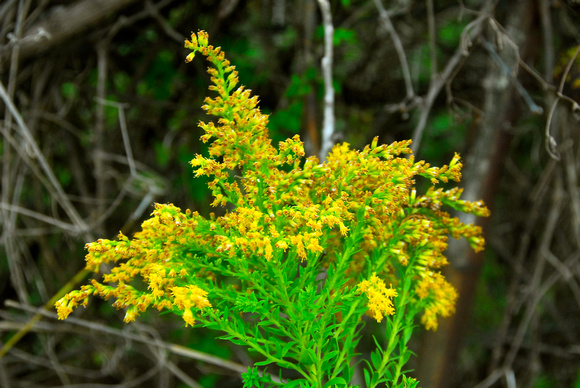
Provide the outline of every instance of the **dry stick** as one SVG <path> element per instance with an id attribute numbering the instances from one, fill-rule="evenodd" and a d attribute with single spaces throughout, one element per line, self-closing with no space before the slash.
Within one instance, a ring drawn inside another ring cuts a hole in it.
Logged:
<path id="1" fill-rule="evenodd" d="M 515 311 L 516 299 L 520 286 L 520 280 L 523 275 L 523 263 L 527 255 L 528 250 L 532 240 L 532 232 L 542 213 L 543 205 L 543 200 L 550 187 L 549 184 L 556 167 L 555 161 L 551 159 L 547 167 L 543 170 L 543 174 L 536 186 L 531 192 L 530 199 L 532 205 L 524 224 L 525 226 L 524 232 L 521 237 L 519 246 L 514 259 L 515 273 L 508 290 L 506 298 L 507 302 L 504 310 L 502 323 L 501 323 L 496 335 L 497 340 L 492 351 L 492 361 L 490 367 L 489 373 L 493 373 L 497 369 L 504 346 L 504 342 L 507 337 L 512 318 L 517 312 Z"/>
<path id="2" fill-rule="evenodd" d="M 527 310 L 522 323 L 516 334 L 516 341 L 522 342 L 525 330 L 520 334 L 520 330 L 522 326 L 528 326 L 532 319 L 535 307 L 543 297 L 554 285 L 559 280 L 564 276 L 558 270 L 546 279 L 530 301 L 528 305 L 532 311 L 529 315 L 530 310 Z M 481 383 L 476 388 L 490 387 L 495 380 L 491 381 L 491 377 L 499 371 L 505 371 L 507 370 L 512 371 L 511 364 L 498 369 L 497 369 Z M 568 266 L 573 265 L 578 259 L 578 255 L 573 255 L 562 265 Z M 568 353 L 577 353 L 578 351 L 574 345 L 573 345 L 568 348 Z M 484 385 L 482 384 L 490 379 L 489 384 Z M 514 360 L 512 359 L 512 364 Z"/>
<path id="3" fill-rule="evenodd" d="M 84 233 L 85 239 L 94 240 L 94 238 L 90 232 L 88 227 L 80 217 L 62 188 L 40 150 L 18 111 L 6 91 L 0 80 L 0 96 L 5 103 L 8 109 L 15 117 L 23 136 L 28 142 L 46 175 L 53 185 L 56 192 L 56 200 L 61 204 L 80 232 Z M 55 302 L 71 290 L 74 286 L 85 278 L 91 271 L 84 269 L 80 271 L 45 304 L 44 309 L 47 311 L 52 308 Z M 27 322 L 0 350 L 0 359 L 43 317 L 38 313 Z M 122 22 L 116 24 L 109 35 L 109 38 L 127 23 Z M 148 12 L 142 12 L 135 15 L 131 19 L 135 21 L 146 16 Z M 159 9 L 170 3 L 170 0 L 163 0 L 154 8 Z M 142 202 L 138 210 L 142 208 L 143 200 Z M 8 154 L 5 151 L 4 158 Z M 147 194 L 151 195 L 152 191 Z"/>
<path id="4" fill-rule="evenodd" d="M 28 293 L 24 284 L 24 279 L 19 267 L 19 255 L 14 243 L 8 238 L 5 245 L 6 255 L 8 260 L 10 275 L 14 282 L 14 287 L 20 299 L 25 301 L 28 297 Z M 11 189 L 14 185 L 12 173 L 18 169 L 19 163 L 14 163 L 10 146 L 4 148 L 3 153 L 2 202 L 6 203 L 10 202 Z M 14 95 L 16 86 L 18 71 L 20 51 L 20 46 L 17 44 L 11 49 L 10 66 L 8 74 L 8 83 L 6 93 L 11 100 Z M 10 37 L 16 40 L 19 39 L 22 32 L 22 28 L 30 5 L 30 0 L 23 1 L 19 1 L 17 16 L 13 33 Z M 6 211 L 2 211 L 2 222 L 4 231 L 3 235 L 8 235 L 12 234 L 15 228 L 16 220 L 16 214 Z M 13 118 L 10 108 L 6 105 L 5 110 L 4 125 L 9 134 Z M 12 199 L 17 199 L 14 195 Z"/>
<path id="5" fill-rule="evenodd" d="M 68 317 L 66 321 L 60 324 L 65 325 L 70 324 L 86 328 L 103 333 L 146 344 L 152 344 L 175 354 L 201 361 L 227 369 L 241 374 L 247 372 L 248 367 L 222 358 L 174 344 L 159 340 L 153 342 L 149 339 L 142 336 L 127 332 L 127 330 L 122 330 L 113 328 L 97 323 L 73 317 Z M 31 306 L 27 306 L 11 300 L 7 300 L 5 304 L 8 307 L 20 309 L 25 311 L 34 312 L 46 317 L 54 319 L 58 319 L 57 314 Z M 276 380 L 276 375 L 271 377 Z"/>
<path id="6" fill-rule="evenodd" d="M 119 122 L 120 127 L 122 135 L 124 146 L 127 158 L 127 163 L 129 167 L 132 176 L 137 176 L 136 172 L 135 161 L 132 152 L 124 111 L 129 105 L 125 103 L 120 103 L 112 101 L 107 100 L 99 96 L 94 99 L 103 106 L 108 106 L 116 108 L 118 112 Z"/>
<path id="7" fill-rule="evenodd" d="M 121 201 L 128 189 L 135 179 L 145 180 L 142 175 L 137 173 L 137 163 L 134 158 L 133 155 L 125 117 L 124 109 L 129 105 L 101 99 L 97 96 L 96 100 L 101 104 L 105 106 L 111 106 L 117 108 L 118 112 L 120 129 L 121 129 L 126 156 L 126 162 L 130 170 L 130 175 L 122 188 L 121 192 L 105 212 L 95 221 L 91 225 L 93 228 L 100 224 L 114 211 Z M 162 192 L 155 184 L 149 184 L 147 193 L 142 199 L 140 203 L 120 230 L 125 230 L 127 225 L 129 225 L 136 221 L 153 201 L 156 195 Z M 101 158 L 104 160 L 105 153 L 101 153 Z"/>
<path id="8" fill-rule="evenodd" d="M 76 225 L 65 224 L 59 225 L 71 231 L 79 229 L 89 235 L 88 228 L 84 222 L 76 212 L 76 210 L 70 202 L 36 143 L 18 111 L 15 107 L 8 95 L 2 83 L 0 81 L 0 95 L 4 101 L 7 107 L 15 118 L 23 137 L 27 140 L 29 146 L 32 150 L 53 187 L 55 194 L 55 199 L 59 201 L 63 206 Z M 0 350 L 0 358 L 26 334 L 35 323 L 41 319 L 41 314 L 36 314 L 32 319 L 13 336 L 10 339 Z M 86 276 L 88 272 L 83 270 L 72 279 L 77 281 L 72 284 L 69 282 L 49 301 L 45 304 L 44 309 L 51 309 L 55 302 L 67 292 L 71 290 L 76 283 Z M 38 213 L 3 203 L 2 207 L 6 206 L 32 217 L 38 218 L 46 222 L 51 222 L 58 225 L 60 221 L 43 216 Z"/>
<path id="9" fill-rule="evenodd" d="M 149 326 L 135 323 L 135 327 L 150 334 L 154 343 L 147 343 L 147 345 L 152 354 L 158 359 L 158 365 L 168 370 L 172 373 L 179 379 L 190 387 L 195 388 L 202 388 L 199 384 L 179 368 L 172 362 L 168 360 L 166 354 L 161 350 L 164 350 L 163 345 L 160 346 L 163 342 L 158 332 Z M 146 341 L 146 338 L 143 334 L 142 336 Z"/>
<path id="10" fill-rule="evenodd" d="M 71 384 L 71 380 L 67 374 L 64 370 L 63 366 L 60 362 L 54 350 L 55 340 L 56 340 L 54 336 L 47 336 L 43 342 L 44 337 L 41 336 L 41 342 L 51 366 L 60 380 L 62 384 L 66 386 Z"/>
<path id="11" fill-rule="evenodd" d="M 5 245 L 7 260 L 9 268 L 10 276 L 14 288 L 20 300 L 25 301 L 29 300 L 29 294 L 26 285 L 26 267 L 23 263 L 23 259 L 22 250 L 18 250 L 18 243 L 22 241 L 13 238 L 13 234 L 15 229 L 16 213 L 11 213 L 5 212 L 8 213 L 3 222 L 5 230 L 2 235 Z M 22 188 L 24 181 L 24 166 L 20 163 L 15 163 L 14 169 L 18 171 L 15 178 L 15 182 L 12 182 L 13 196 L 13 202 L 18 203 L 21 196 Z"/>
<path id="12" fill-rule="evenodd" d="M 550 7 L 548 0 L 539 0 L 539 14 L 541 22 L 544 53 L 544 66 L 545 68 L 544 77 L 550 85 L 553 81 L 554 61 L 555 53 L 554 55 L 553 34 Z"/>
<path id="13" fill-rule="evenodd" d="M 123 28 L 131 25 L 152 15 L 150 10 L 145 9 L 128 16 L 120 16 L 114 24 L 110 28 L 107 34 L 106 38 L 109 43 L 117 33 Z M 157 12 L 171 3 L 174 0 L 163 0 L 153 5 L 153 10 Z M 182 44 L 183 42 L 183 38 L 180 42 Z M 135 0 L 128 0 L 133 1 Z"/>
<path id="14" fill-rule="evenodd" d="M 70 224 L 34 211 L 17 205 L 13 205 L 6 203 L 0 203 L 0 209 L 7 210 L 16 214 L 24 215 L 55 226 L 63 230 L 67 231 L 71 233 L 75 232 L 77 229 L 74 225 Z M 3 236 L 3 237 L 0 241 L 6 240 L 10 237 Z"/>
<path id="15" fill-rule="evenodd" d="M 546 250 L 546 258 L 549 263 L 554 267 L 561 276 L 568 284 L 577 303 L 580 307 L 580 287 L 577 280 L 574 277 L 574 275 L 567 263 L 564 263 L 549 250 Z"/>
<path id="16" fill-rule="evenodd" d="M 47 302 L 42 308 L 38 309 L 35 308 L 36 315 L 32 318 L 15 334 L 8 340 L 0 350 L 0 358 L 2 358 L 23 336 L 29 332 L 36 323 L 42 319 L 42 315 L 41 311 L 48 313 L 49 311 L 60 298 L 72 290 L 74 286 L 85 278 L 91 271 L 84 269 L 80 271 Z M 6 305 L 8 306 L 8 301 L 6 301 Z"/>
<path id="17" fill-rule="evenodd" d="M 0 132 L 7 141 L 16 151 L 20 157 L 48 191 L 53 199 L 59 196 L 51 184 L 45 177 L 43 173 L 33 161 L 29 155 L 29 153 L 18 140 L 14 138 L 6 128 L 0 127 Z M 27 213 L 27 215 L 52 224 L 61 226 L 65 230 L 67 230 L 71 233 L 78 231 L 78 227 L 72 224 L 68 223 L 28 210 L 26 211 L 18 211 L 21 213 Z M 2 206 L 12 207 L 15 209 L 23 209 L 16 205 L 12 205 L 7 201 L 2 201 Z M 7 235 L 6 226 L 3 235 L 3 239 L 6 239 L 5 235 Z M 36 215 L 31 215 L 32 213 L 36 213 Z M 47 219 L 53 220 L 48 222 Z"/>
<path id="18" fill-rule="evenodd" d="M 469 53 L 467 49 L 471 45 L 471 41 L 481 34 L 483 30 L 482 24 L 490 17 L 484 13 L 466 26 L 463 31 L 461 37 L 461 43 L 457 50 L 447 63 L 442 73 L 436 77 L 430 84 L 427 94 L 423 101 L 423 104 L 418 123 L 413 132 L 411 148 L 414 154 L 417 154 L 429 115 L 436 98 L 448 79 L 454 72 L 457 67 Z"/>
<path id="19" fill-rule="evenodd" d="M 135 0 L 79 0 L 67 6 L 57 7 L 52 7 L 50 12 L 37 23 L 27 29 L 18 43 L 21 45 L 21 57 L 26 58 L 33 56 L 48 50 L 74 36 L 79 36 L 84 31 L 93 26 L 97 25 L 110 15 L 137 1 Z M 0 49 L 0 59 L 6 55 L 6 50 Z"/>
<path id="20" fill-rule="evenodd" d="M 7 0 L 9 1 L 5 1 L 1 6 L 0 4 L 0 19 L 4 17 L 10 8 L 12 7 L 16 0 Z"/>
<path id="21" fill-rule="evenodd" d="M 547 252 L 555 232 L 558 225 L 558 219 L 561 213 L 564 196 L 562 185 L 561 176 L 557 173 L 555 177 L 554 188 L 552 195 L 552 203 L 545 221 L 545 228 L 540 243 L 536 264 L 532 278 L 528 288 L 532 294 L 528 304 L 527 309 L 513 340 L 509 351 L 504 361 L 504 369 L 511 367 L 520 348 L 528 326 L 534 314 L 537 305 L 547 290 L 540 292 L 541 281 L 545 268 Z"/>
<path id="22" fill-rule="evenodd" d="M 166 367 L 180 380 L 188 386 L 194 388 L 202 388 L 202 386 L 200 385 L 188 375 L 179 368 L 173 362 L 169 361 L 168 363 L 167 361 Z"/>
<path id="23" fill-rule="evenodd" d="M 493 46 L 492 46 L 487 40 L 483 42 L 483 45 L 490 55 L 492 59 L 496 62 L 503 74 L 513 83 L 516 90 L 522 97 L 528 106 L 531 112 L 537 115 L 543 114 L 543 109 L 535 103 L 529 94 L 517 79 L 512 74 L 508 67 L 497 53 Z"/>
<path id="24" fill-rule="evenodd" d="M 536 307 L 543 297 L 556 282 L 562 277 L 566 279 L 565 271 L 558 270 L 554 273 L 542 284 L 540 284 L 544 271 L 546 260 L 551 262 L 549 244 L 551 241 L 560 216 L 563 197 L 563 193 L 561 180 L 556 177 L 556 188 L 552 198 L 552 205 L 550 209 L 541 242 L 531 283 L 527 288 L 534 294 L 528 299 L 528 306 L 516 333 L 515 338 L 512 342 L 510 350 L 504 361 L 503 365 L 499 368 L 495 367 L 486 379 L 477 385 L 476 388 L 486 388 L 491 386 L 505 373 L 509 371 L 513 373 L 512 366 L 518 351 L 521 347 L 526 331 L 534 315 Z M 564 264 L 557 260 L 562 266 L 566 267 L 574 262 L 575 258 L 574 256 Z M 503 342 L 498 343 L 494 353 L 502 346 Z M 502 324 L 502 329 L 507 329 L 505 318 Z M 495 359 L 499 354 L 494 354 Z"/>
<path id="25" fill-rule="evenodd" d="M 560 99 L 558 95 L 552 104 L 547 121 L 545 131 L 545 136 L 546 140 L 545 147 L 548 154 L 554 159 L 558 161 L 561 159 L 560 154 L 557 149 L 557 142 L 550 133 L 550 128 L 552 119 L 557 105 Z M 562 76 L 559 87 L 558 92 L 561 94 L 563 90 L 565 83 L 567 77 L 574 62 L 580 51 L 580 44 L 575 53 L 568 63 Z"/>
<path id="26" fill-rule="evenodd" d="M 50 166 L 16 107 L 15 107 L 2 82 L 0 80 L 0 97 L 4 102 L 16 120 L 21 134 L 42 168 L 48 179 L 57 193 L 56 199 L 63 208 L 78 229 L 79 232 L 84 234 L 86 238 L 92 239 L 86 223 L 80 216 L 63 189 Z"/>
<path id="27" fill-rule="evenodd" d="M 567 102 L 571 105 L 573 111 L 580 110 L 580 106 L 576 101 L 569 97 L 563 94 L 555 87 L 542 78 L 542 76 L 523 61 L 519 57 L 518 61 L 520 66 L 525 70 L 535 79 L 540 83 L 545 90 L 554 93 L 554 95 L 563 100 Z"/>
<path id="28" fill-rule="evenodd" d="M 406 90 L 406 95 L 407 99 L 412 100 L 415 95 L 412 85 L 409 67 L 404 49 L 401 41 L 392 23 L 388 13 L 383 6 L 381 0 L 373 0 L 379 12 L 379 15 L 383 23 L 383 25 L 391 37 L 400 62 Z"/>
<path id="29" fill-rule="evenodd" d="M 437 69 L 436 43 L 436 31 L 434 9 L 433 0 L 426 0 L 427 16 L 429 36 L 429 49 L 430 53 L 431 73 L 431 82 L 434 80 L 438 72 Z"/>
<path id="30" fill-rule="evenodd" d="M 324 101 L 324 111 L 322 137 L 322 143 L 320 153 L 320 160 L 324 162 L 333 145 L 332 137 L 335 129 L 334 102 L 334 92 L 332 76 L 333 54 L 333 40 L 334 28 L 332 23 L 332 19 L 330 7 L 328 0 L 317 0 L 323 17 L 324 31 L 324 56 L 321 63 L 323 74 L 325 88 Z"/>
<path id="31" fill-rule="evenodd" d="M 156 20 L 163 30 L 167 36 L 180 43 L 182 45 L 186 37 L 176 31 L 163 17 L 159 12 L 157 7 L 153 3 L 151 0 L 147 0 L 145 3 L 145 7 L 146 11 L 150 14 L 152 18 Z"/>
<path id="32" fill-rule="evenodd" d="M 96 186 L 97 205 L 94 215 L 104 214 L 105 209 L 106 192 L 105 171 L 104 162 L 102 156 L 104 148 L 105 116 L 105 105 L 98 102 L 96 110 L 96 121 L 94 129 L 93 146 L 93 155 L 95 182 Z M 97 88 L 96 92 L 98 101 L 105 101 L 107 70 L 107 50 L 108 42 L 102 40 L 97 43 L 97 65 L 98 73 Z"/>
<path id="33" fill-rule="evenodd" d="M 576 159 L 574 155 L 574 147 L 569 147 L 564 153 L 564 169 L 568 190 L 570 194 L 569 199 L 571 203 L 573 221 L 572 225 L 576 238 L 575 240 L 577 249 L 580 249 L 580 193 L 578 181 L 578 170 L 576 167 Z"/>
<path id="34" fill-rule="evenodd" d="M 516 388 L 516 384 L 515 377 L 513 370 L 501 370 L 497 369 L 483 381 L 474 387 L 477 388 L 489 388 L 494 384 L 503 376 L 505 376 L 508 388 Z"/>
<path id="35" fill-rule="evenodd" d="M 49 368 L 51 365 L 44 357 L 31 354 L 19 349 L 15 349 L 11 354 L 14 358 L 23 361 L 29 367 L 32 365 Z M 105 377 L 104 368 L 98 371 L 64 364 L 62 366 L 64 371 L 70 375 L 83 377 L 86 379 L 97 379 Z M 52 330 L 54 332 L 55 325 L 51 324 L 44 324 L 47 330 Z"/>
<path id="36" fill-rule="evenodd" d="M 151 327 L 146 325 L 137 324 L 135 327 L 138 330 L 138 334 L 144 339 L 149 341 L 146 345 L 152 355 L 156 360 L 156 365 L 152 368 L 149 369 L 159 375 L 158 380 L 160 386 L 167 382 L 164 378 L 166 374 L 165 371 L 167 371 L 167 365 L 169 361 L 167 356 L 167 352 L 155 344 L 161 340 L 159 333 Z M 149 378 L 154 376 L 152 374 Z"/>

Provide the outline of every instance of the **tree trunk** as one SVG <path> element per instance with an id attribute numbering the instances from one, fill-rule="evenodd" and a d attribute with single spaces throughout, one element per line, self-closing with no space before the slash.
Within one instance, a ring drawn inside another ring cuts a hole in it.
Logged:
<path id="1" fill-rule="evenodd" d="M 504 41 L 501 47 L 489 47 L 496 51 L 504 65 L 504 69 L 490 57 L 490 64 L 487 76 L 484 80 L 485 97 L 481 124 L 466 158 L 463 172 L 464 200 L 474 201 L 482 199 L 488 207 L 492 208 L 502 172 L 504 160 L 510 145 L 511 135 L 504 130 L 514 125 L 517 120 L 521 96 L 514 93 L 513 82 L 505 71 L 518 68 L 518 54 L 511 45 Z M 423 388 L 446 388 L 458 385 L 455 379 L 463 337 L 469 324 L 474 303 L 477 284 L 479 280 L 484 259 L 484 252 L 474 253 L 466 241 L 450 239 L 447 252 L 451 265 L 446 272 L 447 279 L 458 289 L 459 295 L 455 314 L 450 318 L 442 319 L 437 333 L 426 333 L 420 352 L 417 373 Z M 533 36 L 530 32 L 535 11 L 534 1 L 526 0 L 513 1 L 505 26 L 508 36 L 520 49 L 519 56 L 525 61 L 534 45 Z M 490 219 L 477 218 L 471 215 L 460 214 L 459 217 L 463 223 L 476 223 L 485 229 Z M 489 43 L 501 41 L 497 31 L 491 30 L 488 35 Z"/>

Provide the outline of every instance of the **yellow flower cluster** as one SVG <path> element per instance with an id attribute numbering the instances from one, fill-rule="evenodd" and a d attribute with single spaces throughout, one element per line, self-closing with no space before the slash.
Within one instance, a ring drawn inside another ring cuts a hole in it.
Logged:
<path id="1" fill-rule="evenodd" d="M 207 298 L 207 292 L 193 284 L 199 276 L 191 276 L 188 271 L 191 266 L 186 260 L 194 257 L 181 251 L 184 246 L 193 246 L 197 243 L 204 244 L 204 238 L 194 232 L 200 222 L 208 223 L 196 213 L 188 211 L 184 214 L 180 209 L 171 204 L 167 205 L 156 204 L 153 217 L 143 223 L 141 232 L 136 233 L 132 241 L 120 233 L 117 241 L 101 239 L 94 243 L 87 244 L 86 268 L 98 273 L 101 264 L 118 262 L 123 259 L 127 260 L 112 268 L 110 273 L 103 275 L 103 283 L 92 280 L 91 284 L 82 286 L 81 291 L 72 291 L 56 303 L 59 319 L 65 319 L 78 304 L 86 306 L 89 295 L 99 295 L 104 299 L 115 298 L 114 307 L 127 309 L 124 321 L 131 322 L 141 313 L 151 306 L 159 310 L 169 309 L 182 314 L 186 324 L 193 325 L 194 320 L 191 309 L 195 308 L 201 310 L 211 306 Z M 147 290 L 139 290 L 129 283 L 139 277 L 148 285 Z"/>
<path id="2" fill-rule="evenodd" d="M 125 321 L 129 322 L 149 307 L 171 310 L 182 316 L 187 325 L 194 325 L 194 312 L 199 317 L 214 310 L 229 309 L 235 302 L 237 293 L 267 294 L 264 283 L 278 284 L 281 268 L 289 268 L 293 278 L 298 267 L 317 264 L 321 268 L 331 268 L 348 255 L 348 263 L 341 270 L 348 281 L 342 287 L 356 289 L 368 297 L 370 314 L 380 321 L 383 316 L 393 312 L 392 298 L 396 296 L 395 289 L 385 287 L 385 280 L 398 287 L 397 267 L 412 268 L 418 297 L 425 302 L 424 325 L 436 329 L 436 314 L 445 316 L 452 313 L 457 294 L 436 270 L 448 263 L 444 256 L 448 235 L 466 238 L 476 251 L 484 248 L 480 228 L 462 223 L 442 210 L 444 206 L 481 216 L 490 214 L 481 202 L 467 202 L 459 199 L 461 191 L 430 188 L 422 197 L 413 188 L 416 176 L 422 176 L 435 184 L 460 179 L 461 162 L 457 154 L 448 166 L 437 168 L 420 161 L 415 162 L 407 140 L 379 146 L 377 138 L 361 151 L 352 150 L 347 143 L 336 145 L 323 164 L 314 157 L 304 159 L 304 146 L 297 135 L 273 147 L 266 128 L 268 117 L 260 112 L 256 96 L 242 86 L 235 89 L 239 76 L 219 47 L 209 46 L 207 34 L 201 30 L 185 43 L 192 51 L 187 62 L 200 52 L 213 65 L 208 69 L 217 97 L 205 99 L 204 110 L 219 118 L 216 123 L 199 123 L 205 133 L 201 139 L 205 142 L 212 141 L 208 156 L 196 155 L 191 162 L 196 176 L 208 176 L 214 200 L 211 205 L 229 208 L 224 215 L 207 219 L 188 209 L 185 213 L 175 206 L 157 204 L 151 218 L 143 223 L 142 228 L 131 240 L 121 234 L 117 241 L 102 239 L 87 245 L 87 268 L 97 273 L 104 262 L 116 264 L 110 273 L 103 276 L 103 282 L 94 281 L 56 302 L 59 316 L 62 320 L 79 304 L 86 305 L 88 296 L 97 294 L 106 299 L 115 297 L 114 307 L 127 308 Z M 141 279 L 147 288 L 131 286 Z M 370 280 L 363 279 L 363 274 L 371 274 Z"/>
<path id="3" fill-rule="evenodd" d="M 373 273 L 370 280 L 363 280 L 358 286 L 359 292 L 366 294 L 368 301 L 368 314 L 377 320 L 380 323 L 385 315 L 393 315 L 395 312 L 392 299 L 397 296 L 397 292 L 391 287 L 387 289 L 384 282 Z"/>
<path id="4" fill-rule="evenodd" d="M 454 287 L 449 284 L 439 272 L 429 272 L 424 275 L 417 285 L 416 289 L 416 293 L 421 300 L 425 300 L 426 304 L 425 311 L 421 318 L 421 323 L 429 330 L 436 330 L 438 326 L 437 319 L 437 315 L 447 317 L 455 312 L 455 305 L 458 295 Z"/>

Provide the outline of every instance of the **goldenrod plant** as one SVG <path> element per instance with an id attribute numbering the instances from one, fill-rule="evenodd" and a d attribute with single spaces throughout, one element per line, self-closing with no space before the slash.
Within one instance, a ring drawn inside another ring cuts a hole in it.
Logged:
<path id="1" fill-rule="evenodd" d="M 404 367 L 412 354 L 407 345 L 419 319 L 426 329 L 437 330 L 438 317 L 452 315 L 458 294 L 439 271 L 447 262 L 444 254 L 449 236 L 465 238 L 477 252 L 485 246 L 479 227 L 464 224 L 446 211 L 452 209 L 481 216 L 490 214 L 482 202 L 460 201 L 461 189 L 438 189 L 439 183 L 460 180 L 461 161 L 457 153 L 448 165 L 437 169 L 422 161 L 415 162 L 407 140 L 379 146 L 376 138 L 361 151 L 352 150 L 345 142 L 334 147 L 323 164 L 315 157 L 306 157 L 299 135 L 273 146 L 267 132 L 268 117 L 258 108 L 258 98 L 238 83 L 238 75 L 219 47 L 208 45 L 208 34 L 201 30 L 184 43 L 191 51 L 186 61 L 201 53 L 211 64 L 209 72 L 215 97 L 205 99 L 204 110 L 218 118 L 217 122 L 201 122 L 202 141 L 211 143 L 208 156 L 198 155 L 191 161 L 196 177 L 208 176 L 214 207 L 221 207 L 223 215 L 206 217 L 170 204 L 156 204 L 151 218 L 142 223 L 142 230 L 129 239 L 121 233 L 116 241 L 103 239 L 87 244 L 86 268 L 96 273 L 107 263 L 112 270 L 56 302 L 59 319 L 65 319 L 77 305 L 86 306 L 91 294 L 115 301 L 113 307 L 126 310 L 124 321 L 129 322 L 151 307 L 176 313 L 186 326 L 214 328 L 222 339 L 247 347 L 259 360 L 243 376 L 244 386 L 349 387 L 357 364 L 362 363 L 365 386 L 416 387 L 418 382 L 406 376 Z M 375 338 L 376 348 L 365 361 L 355 350 L 368 318 L 383 323 L 385 341 Z M 414 187 L 417 176 L 429 179 L 431 187 L 421 196 Z M 272 375 L 256 368 L 276 364 L 282 382 L 272 381 Z"/>

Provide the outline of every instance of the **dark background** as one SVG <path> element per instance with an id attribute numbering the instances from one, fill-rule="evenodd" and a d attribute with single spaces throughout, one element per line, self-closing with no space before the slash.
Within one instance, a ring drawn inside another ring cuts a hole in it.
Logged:
<path id="1" fill-rule="evenodd" d="M 331 6 L 334 29 L 334 75 L 336 126 L 335 139 L 361 148 L 376 136 L 384 143 L 413 137 L 418 157 L 438 166 L 449 162 L 454 152 L 460 152 L 464 161 L 464 200 L 484 199 L 493 212 L 488 220 L 476 220 L 485 228 L 487 250 L 477 256 L 461 243 L 450 245 L 448 277 L 461 293 L 456 315 L 441 322 L 437 333 L 419 331 L 412 345 L 417 355 L 412 366 L 423 387 L 580 387 L 580 238 L 579 135 L 580 59 L 574 60 L 580 37 L 578 1 L 536 0 L 491 1 L 473 0 L 364 0 L 333 0 Z M 240 73 L 241 82 L 260 96 L 262 110 L 270 114 L 270 134 L 276 143 L 299 132 L 310 155 L 320 151 L 324 84 L 320 64 L 324 51 L 321 15 L 316 0 L 137 1 L 133 0 L 5 0 L 0 4 L 1 160 L 0 340 L 3 345 L 83 267 L 84 244 L 99 237 L 112 238 L 121 230 L 131 236 L 152 210 L 152 202 L 170 202 L 208 215 L 210 199 L 203 179 L 194 179 L 188 161 L 204 150 L 197 122 L 208 119 L 200 108 L 209 82 L 203 59 L 186 65 L 183 40 L 201 28 L 210 33 L 210 43 L 221 47 Z M 214 334 L 200 329 L 184 329 L 179 319 L 147 312 L 138 323 L 123 325 L 121 312 L 96 299 L 67 321 L 57 321 L 51 311 L 0 359 L 0 387 L 176 387 L 183 386 L 226 387 L 242 386 L 236 367 L 221 361 L 202 360 L 206 353 L 247 366 L 253 360 L 244 350 L 213 339 Z M 203 353 L 177 351 L 172 342 Z"/>

